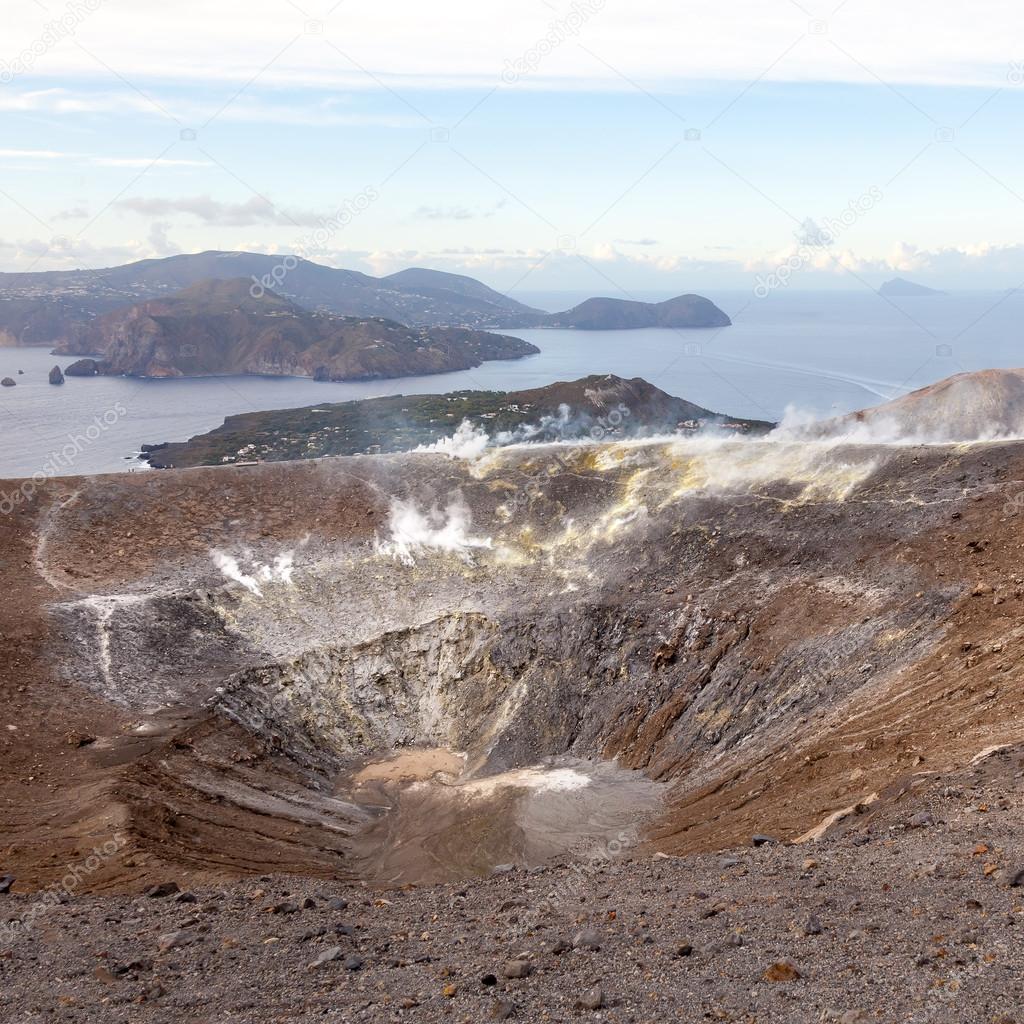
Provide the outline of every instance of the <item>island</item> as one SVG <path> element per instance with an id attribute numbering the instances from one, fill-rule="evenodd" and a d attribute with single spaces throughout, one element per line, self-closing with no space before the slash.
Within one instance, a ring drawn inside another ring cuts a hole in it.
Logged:
<path id="1" fill-rule="evenodd" d="M 564 312 L 539 315 L 507 315 L 498 322 L 502 329 L 533 327 L 538 328 L 586 330 L 591 331 L 655 328 L 680 329 L 717 328 L 731 326 L 731 320 L 727 314 L 707 298 L 694 294 L 685 294 L 662 302 L 654 303 L 603 297 L 591 298 Z"/>
<path id="2" fill-rule="evenodd" d="M 885 297 L 919 297 L 945 295 L 945 292 L 924 286 L 900 277 L 884 282 L 879 289 L 879 294 Z"/>
<path id="3" fill-rule="evenodd" d="M 333 456 L 398 452 L 436 444 L 455 435 L 501 445 L 519 441 L 608 440 L 665 434 L 715 433 L 730 436 L 766 434 L 775 424 L 716 413 L 670 395 L 642 379 L 595 375 L 570 382 L 559 382 L 540 388 L 514 392 L 464 391 L 442 394 L 388 397 L 292 409 L 255 412 L 231 416 L 219 428 L 181 443 L 146 443 L 138 456 L 156 469 L 295 460 Z"/>
<path id="4" fill-rule="evenodd" d="M 540 352 L 536 346 L 517 338 L 464 328 L 410 328 L 384 318 L 347 317 L 306 310 L 272 292 L 255 290 L 248 279 L 203 281 L 171 297 L 146 301 L 100 316 L 90 326 L 84 343 L 87 350 L 101 354 L 99 358 L 74 364 L 76 374 L 111 374 L 145 377 L 192 377 L 245 374 L 310 377 L 322 381 L 354 381 L 467 370 L 489 360 L 517 359 Z"/>

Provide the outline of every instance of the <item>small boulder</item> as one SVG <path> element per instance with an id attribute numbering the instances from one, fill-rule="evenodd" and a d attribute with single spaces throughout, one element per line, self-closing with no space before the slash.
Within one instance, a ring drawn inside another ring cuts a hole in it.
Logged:
<path id="1" fill-rule="evenodd" d="M 180 891 L 177 883 L 173 881 L 168 881 L 151 886 L 146 890 L 145 895 L 150 898 L 164 898 L 175 894 Z"/>
<path id="2" fill-rule="evenodd" d="M 506 979 L 523 979 L 529 976 L 533 970 L 533 966 L 528 961 L 522 960 L 508 961 L 503 968 L 503 974 Z"/>
<path id="3" fill-rule="evenodd" d="M 783 983 L 795 981 L 801 978 L 802 975 L 792 962 L 784 960 L 772 964 L 765 972 L 763 976 L 765 981 L 776 983 Z"/>
<path id="4" fill-rule="evenodd" d="M 162 953 L 187 945 L 193 941 L 193 937 L 185 930 L 180 930 L 164 934 L 158 937 L 158 950 Z"/>
<path id="5" fill-rule="evenodd" d="M 774 845 L 778 843 L 778 841 L 775 837 L 764 834 L 754 834 L 752 837 L 751 842 L 754 847 L 760 847 L 768 845 Z"/>
<path id="6" fill-rule="evenodd" d="M 309 966 L 311 970 L 341 959 L 343 955 L 343 949 L 339 946 L 333 946 L 322 951 Z"/>
<path id="7" fill-rule="evenodd" d="M 602 989 L 597 985 L 582 994 L 577 1001 L 576 1006 L 581 1009 L 594 1010 L 600 1010 L 605 1004 L 605 997 Z"/>
<path id="8" fill-rule="evenodd" d="M 292 901 L 288 900 L 282 900 L 271 903 L 263 909 L 274 914 L 291 914 L 298 913 L 299 909 L 299 905 Z"/>
<path id="9" fill-rule="evenodd" d="M 585 929 L 576 934 L 573 941 L 573 945 L 576 949 L 580 949 L 592 951 L 598 951 L 601 947 L 601 939 L 597 932 L 589 929 Z"/>

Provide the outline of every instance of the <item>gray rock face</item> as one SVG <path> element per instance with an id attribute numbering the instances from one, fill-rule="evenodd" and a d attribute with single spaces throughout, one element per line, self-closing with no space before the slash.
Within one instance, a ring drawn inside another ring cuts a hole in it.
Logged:
<path id="1" fill-rule="evenodd" d="M 94 359 L 90 358 L 83 358 L 69 365 L 64 372 L 66 376 L 94 376 L 98 374 L 102 368 L 101 363 Z"/>

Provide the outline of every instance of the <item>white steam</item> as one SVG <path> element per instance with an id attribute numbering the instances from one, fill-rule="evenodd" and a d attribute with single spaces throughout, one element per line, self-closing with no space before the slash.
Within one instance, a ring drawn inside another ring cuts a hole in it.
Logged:
<path id="1" fill-rule="evenodd" d="M 563 402 L 559 406 L 558 415 L 543 415 L 537 424 L 523 424 L 510 431 L 502 431 L 495 434 L 493 441 L 494 445 L 500 447 L 529 442 L 540 437 L 548 441 L 555 441 L 575 437 L 584 429 L 584 422 L 582 418 L 574 419 L 571 408 Z"/>
<path id="2" fill-rule="evenodd" d="M 546 442 L 571 441 L 579 443 L 595 440 L 588 434 L 592 421 L 588 416 L 575 416 L 567 404 L 561 403 L 557 415 L 543 414 L 537 423 L 522 424 L 511 430 L 497 432 L 490 437 L 486 430 L 467 419 L 463 419 L 453 435 L 415 448 L 414 452 L 443 454 L 453 459 L 473 460 L 479 458 L 488 447 L 497 448 L 541 440 Z"/>
<path id="3" fill-rule="evenodd" d="M 290 550 L 276 556 L 271 564 L 256 561 L 252 561 L 247 571 L 243 570 L 237 558 L 225 552 L 215 550 L 211 553 L 214 562 L 225 578 L 240 585 L 258 598 L 262 596 L 262 584 L 282 583 L 288 585 L 292 584 L 294 569 L 294 552 Z"/>
<path id="4" fill-rule="evenodd" d="M 408 566 L 415 565 L 417 557 L 430 551 L 450 553 L 467 562 L 472 562 L 472 551 L 493 548 L 491 538 L 471 536 L 471 516 L 468 508 L 461 499 L 456 499 L 441 511 L 436 505 L 428 511 L 421 511 L 413 502 L 394 499 L 391 504 L 389 519 L 390 539 L 375 542 L 375 551 L 378 555 L 396 559 Z"/>
<path id="5" fill-rule="evenodd" d="M 481 455 L 488 445 L 488 435 L 482 428 L 475 426 L 469 419 L 463 419 L 453 436 L 440 439 L 430 444 L 417 447 L 415 452 L 433 452 L 443 454 L 453 459 L 475 459 Z"/>

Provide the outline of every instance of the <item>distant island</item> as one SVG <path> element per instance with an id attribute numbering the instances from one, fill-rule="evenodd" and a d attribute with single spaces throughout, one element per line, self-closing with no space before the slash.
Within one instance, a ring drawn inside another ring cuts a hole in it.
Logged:
<path id="1" fill-rule="evenodd" d="M 883 283 L 879 290 L 879 294 L 886 297 L 911 297 L 945 295 L 943 291 L 929 288 L 903 278 L 898 277 Z"/>
<path id="2" fill-rule="evenodd" d="M 77 354 L 99 353 L 98 358 L 81 360 L 67 369 L 70 376 L 102 374 L 153 377 L 190 377 L 243 374 L 311 377 L 318 380 L 362 380 L 437 373 L 473 368 L 488 360 L 515 359 L 540 352 L 537 347 L 521 339 L 462 328 L 411 328 L 383 318 L 360 318 L 310 312 L 269 291 L 254 298 L 247 278 L 199 283 L 171 297 L 147 301 L 98 317 L 70 348 Z"/>
<path id="3" fill-rule="evenodd" d="M 567 311 L 540 316 L 510 316 L 501 321 L 504 328 L 531 327 L 585 330 L 615 330 L 653 328 L 685 329 L 722 327 L 731 325 L 730 317 L 709 300 L 699 295 L 687 294 L 657 303 L 609 298 L 591 298 Z"/>
<path id="4" fill-rule="evenodd" d="M 606 374 L 519 392 L 462 391 L 449 394 L 401 396 L 242 414 L 227 418 L 221 427 L 181 443 L 143 444 L 141 457 L 155 468 L 179 468 L 404 451 L 452 437 L 463 423 L 503 443 L 521 440 L 544 441 L 566 440 L 588 436 L 609 439 L 664 433 L 724 432 L 740 435 L 763 434 L 774 426 L 769 422 L 729 417 L 667 394 L 641 378 L 625 379 Z"/>

